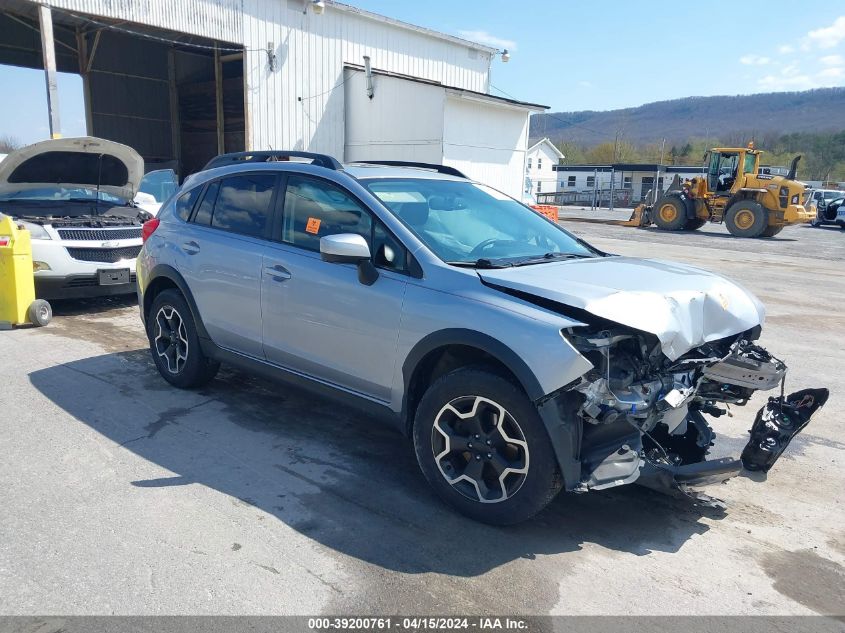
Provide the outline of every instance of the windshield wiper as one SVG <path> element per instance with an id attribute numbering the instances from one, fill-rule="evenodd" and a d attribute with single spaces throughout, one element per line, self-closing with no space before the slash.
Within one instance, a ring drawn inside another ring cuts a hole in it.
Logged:
<path id="1" fill-rule="evenodd" d="M 514 264 L 510 262 L 506 262 L 499 260 L 491 260 L 486 258 L 482 258 L 475 261 L 446 261 L 447 264 L 459 267 L 482 269 L 495 269 L 509 267 L 513 266 Z"/>
<path id="2" fill-rule="evenodd" d="M 594 256 L 589 254 L 572 253 L 550 252 L 540 257 L 525 259 L 511 264 L 514 266 L 520 266 L 547 263 L 554 260 L 565 259 L 587 258 L 591 258 Z"/>

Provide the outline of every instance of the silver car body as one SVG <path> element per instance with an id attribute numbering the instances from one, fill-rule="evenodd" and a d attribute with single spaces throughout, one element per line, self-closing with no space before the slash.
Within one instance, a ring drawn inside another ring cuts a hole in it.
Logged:
<path id="1" fill-rule="evenodd" d="M 373 286 L 360 283 L 354 265 L 325 262 L 316 254 L 283 243 L 235 235 L 181 221 L 175 214 L 173 198 L 159 213 L 160 224 L 138 257 L 139 300 L 143 319 L 152 299 L 144 293 L 163 277 L 193 297 L 190 302 L 207 336 L 205 343 L 222 360 L 247 360 L 299 379 L 351 395 L 389 411 L 406 431 L 412 413 L 411 390 L 413 372 L 428 352 L 450 345 L 476 346 L 499 360 L 512 371 L 546 423 L 569 489 L 601 488 L 635 481 L 643 463 L 633 446 L 599 458 L 585 478 L 571 444 L 577 439 L 560 435 L 560 395 L 571 389 L 583 395 L 584 403 L 577 413 L 592 426 L 608 421 L 608 411 L 639 416 L 650 429 L 663 420 L 671 430 L 684 429 L 688 406 L 700 385 L 689 384 L 696 363 L 714 366 L 714 377 L 734 370 L 730 359 L 742 356 L 731 341 L 743 333 L 758 333 L 764 319 L 764 307 L 747 289 L 721 276 L 681 264 L 612 256 L 554 262 L 534 266 L 488 270 L 454 267 L 441 260 L 363 184 L 370 179 L 410 178 L 463 179 L 426 170 L 398 167 L 348 165 L 341 171 L 298 163 L 276 162 L 220 167 L 193 175 L 183 184 L 180 194 L 219 177 L 241 172 L 304 173 L 332 182 L 354 195 L 391 230 L 418 262 L 423 274 L 417 277 L 383 270 Z M 632 335 L 630 329 L 655 336 L 666 358 L 681 363 L 659 376 L 648 376 L 621 389 L 608 387 L 609 378 L 586 378 L 596 368 L 587 349 L 610 357 L 611 346 Z M 786 369 L 768 361 L 756 362 L 768 389 L 777 384 Z M 723 342 L 717 358 L 712 349 L 684 362 L 684 356 L 711 342 Z"/>

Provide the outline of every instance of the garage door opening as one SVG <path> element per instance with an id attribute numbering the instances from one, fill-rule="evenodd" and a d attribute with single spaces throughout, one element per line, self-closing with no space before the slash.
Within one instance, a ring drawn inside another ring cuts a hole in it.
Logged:
<path id="1" fill-rule="evenodd" d="M 234 44 L 151 27 L 55 9 L 51 10 L 56 71 L 77 73 L 82 76 L 86 125 L 89 134 L 130 145 L 145 159 L 146 171 L 172 168 L 182 178 L 201 169 L 217 153 L 246 150 L 245 96 L 242 47 Z M 0 14 L 0 64 L 44 69 L 38 5 L 19 0 L 8 0 Z"/>

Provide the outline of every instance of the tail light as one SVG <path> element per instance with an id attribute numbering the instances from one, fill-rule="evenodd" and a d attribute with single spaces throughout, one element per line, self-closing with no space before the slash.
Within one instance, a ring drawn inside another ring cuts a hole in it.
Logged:
<path id="1" fill-rule="evenodd" d="M 145 243 L 158 227 L 160 223 L 160 219 L 154 218 L 145 222 L 142 227 L 142 242 Z"/>

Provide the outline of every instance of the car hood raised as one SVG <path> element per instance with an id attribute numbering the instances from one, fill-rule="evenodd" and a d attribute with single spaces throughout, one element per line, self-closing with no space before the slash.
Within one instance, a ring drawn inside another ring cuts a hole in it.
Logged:
<path id="1" fill-rule="evenodd" d="M 100 191 L 130 201 L 135 195 L 144 172 L 144 160 L 134 149 L 122 144 L 95 137 L 81 137 L 42 141 L 11 152 L 0 164 L 0 194 L 49 187 L 60 187 L 67 188 L 82 187 L 93 189 L 99 187 Z"/>
<path id="2" fill-rule="evenodd" d="M 660 340 L 663 352 L 671 361 L 704 343 L 737 334 L 762 324 L 766 310 L 754 295 L 738 284 L 718 275 L 679 263 L 623 257 L 600 257 L 518 267 L 476 271 L 485 283 L 554 301 L 620 324 L 654 334 Z"/>

